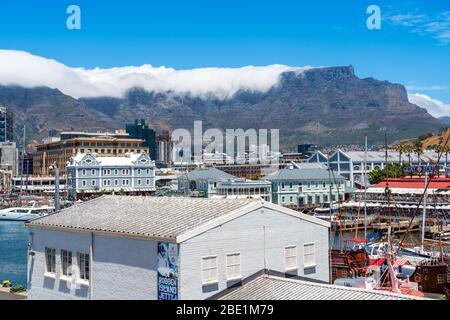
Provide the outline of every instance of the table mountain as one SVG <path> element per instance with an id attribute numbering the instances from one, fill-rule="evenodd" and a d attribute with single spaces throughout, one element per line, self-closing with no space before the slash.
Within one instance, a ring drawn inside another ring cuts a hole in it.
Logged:
<path id="1" fill-rule="evenodd" d="M 434 118 L 423 109 L 409 102 L 404 86 L 370 78 L 361 79 L 356 76 L 352 66 L 341 67 L 317 68 L 300 73 L 294 72 L 281 73 L 278 83 L 265 93 L 245 91 L 239 91 L 233 97 L 223 100 L 212 97 L 202 98 L 187 94 L 182 95 L 171 92 L 147 92 L 139 88 L 130 89 L 124 98 L 85 98 L 75 99 L 64 94 L 57 90 L 43 87 L 30 89 L 19 87 L 0 86 L 0 104 L 10 106 L 16 114 L 17 128 L 26 123 L 30 131 L 30 139 L 40 140 L 51 130 L 89 129 L 94 130 L 119 128 L 136 118 L 145 118 L 151 123 L 166 122 L 173 128 L 193 129 L 193 120 L 203 120 L 204 130 L 209 127 L 217 127 L 222 129 L 249 128 L 279 128 L 283 147 L 293 149 L 297 144 L 309 142 L 324 145 L 351 144 L 363 144 L 364 134 L 368 133 L 371 144 L 382 143 L 387 128 L 390 141 L 418 136 L 426 132 L 437 131 L 445 124 L 439 120 Z"/>

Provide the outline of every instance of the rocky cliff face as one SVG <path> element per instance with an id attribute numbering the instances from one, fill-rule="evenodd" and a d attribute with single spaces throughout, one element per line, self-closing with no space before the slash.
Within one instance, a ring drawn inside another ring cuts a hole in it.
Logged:
<path id="1" fill-rule="evenodd" d="M 438 129 L 443 126 L 442 122 L 429 115 L 426 110 L 408 102 L 406 89 L 402 85 L 376 80 L 372 78 L 360 79 L 355 74 L 352 66 L 311 69 L 303 73 L 289 72 L 281 74 L 279 83 L 265 93 L 240 91 L 230 99 L 220 100 L 213 98 L 204 99 L 187 95 L 178 95 L 171 92 L 159 93 L 147 92 L 138 88 L 129 91 L 123 99 L 109 98 L 73 99 L 56 90 L 45 88 L 26 89 L 18 87 L 0 87 L 0 104 L 10 105 L 16 114 L 18 126 L 26 122 L 32 137 L 38 139 L 44 137 L 49 130 L 92 129 L 109 129 L 123 127 L 126 122 L 132 121 L 136 118 L 144 118 L 151 122 L 161 122 L 170 123 L 173 128 L 181 128 L 192 129 L 194 120 L 203 120 L 204 127 L 233 128 L 276 128 L 280 129 L 282 146 L 294 148 L 296 144 L 310 142 L 324 145 L 347 144 L 363 144 L 365 132 L 372 143 L 383 142 L 385 127 L 391 140 L 412 137 Z"/>

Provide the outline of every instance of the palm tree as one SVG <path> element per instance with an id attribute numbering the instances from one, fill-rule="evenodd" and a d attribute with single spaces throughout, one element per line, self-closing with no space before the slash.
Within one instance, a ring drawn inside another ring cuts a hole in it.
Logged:
<path id="1" fill-rule="evenodd" d="M 419 166 L 420 164 L 420 155 L 423 154 L 423 146 L 421 142 L 419 141 L 417 141 L 415 145 L 413 150 L 417 153 L 418 163 Z"/>
<path id="2" fill-rule="evenodd" d="M 410 165 L 411 167 L 411 154 L 414 150 L 413 146 L 409 144 L 408 144 L 404 146 L 406 147 L 405 148 L 404 152 L 408 154 L 409 167 Z"/>
<path id="3" fill-rule="evenodd" d="M 399 165 L 402 165 L 402 154 L 406 152 L 407 152 L 407 145 L 405 144 L 397 144 L 394 148 L 395 151 L 399 152 Z"/>

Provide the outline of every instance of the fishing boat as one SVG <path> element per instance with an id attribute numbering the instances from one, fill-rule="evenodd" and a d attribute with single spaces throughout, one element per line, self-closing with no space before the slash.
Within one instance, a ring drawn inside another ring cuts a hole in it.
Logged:
<path id="1" fill-rule="evenodd" d="M 0 210 L 0 220 L 15 221 L 29 221 L 49 214 L 55 211 L 55 207 L 46 205 L 42 206 L 37 206 L 34 201 L 33 205 L 25 207 L 13 207 Z"/>
<path id="2" fill-rule="evenodd" d="M 346 249 L 335 249 L 331 250 L 332 279 L 333 284 L 337 279 L 344 278 L 360 278 L 367 277 L 370 272 L 369 268 L 370 262 L 370 258 L 363 245 L 361 244 L 364 239 L 351 238 L 346 240 Z"/>

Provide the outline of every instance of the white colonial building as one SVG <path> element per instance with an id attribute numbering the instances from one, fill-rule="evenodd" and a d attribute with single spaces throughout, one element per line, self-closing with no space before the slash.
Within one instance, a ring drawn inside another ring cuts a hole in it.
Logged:
<path id="1" fill-rule="evenodd" d="M 29 230 L 28 283 L 28 299 L 134 299 L 151 300 L 204 299 L 234 285 L 239 285 L 242 280 L 264 269 L 275 271 L 288 275 L 329 282 L 328 238 L 329 222 L 258 199 L 214 199 L 208 198 L 124 196 L 105 195 L 26 223 Z"/>
<path id="2" fill-rule="evenodd" d="M 75 199 L 77 194 L 84 193 L 111 192 L 112 191 L 117 192 L 122 191 L 126 193 L 143 192 L 150 192 L 155 190 L 155 165 L 148 155 L 141 153 L 128 153 L 121 157 L 97 157 L 96 154 L 88 153 L 75 155 L 67 165 L 67 187 L 69 198 Z"/>

